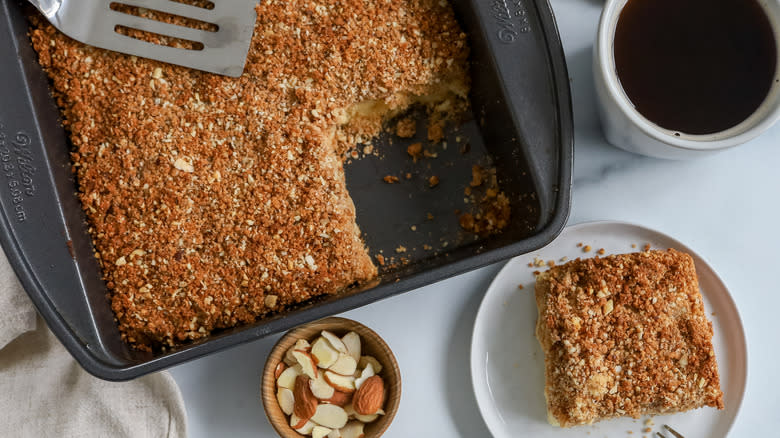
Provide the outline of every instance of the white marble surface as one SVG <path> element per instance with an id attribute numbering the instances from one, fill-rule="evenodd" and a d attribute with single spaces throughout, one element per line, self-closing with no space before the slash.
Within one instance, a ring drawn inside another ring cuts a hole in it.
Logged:
<path id="1" fill-rule="evenodd" d="M 780 331 L 777 324 L 780 305 L 780 287 L 775 275 L 780 267 L 777 256 L 780 247 L 780 123 L 749 144 L 701 160 L 676 162 L 639 157 L 606 145 L 595 117 L 591 69 L 591 48 L 602 2 L 594 0 L 552 0 L 567 55 L 574 101 L 576 134 L 573 201 L 569 223 L 603 219 L 623 220 L 649 226 L 681 240 L 708 259 L 730 289 L 742 316 L 748 342 L 748 382 L 742 409 L 731 432 L 732 437 L 777 436 L 780 426 L 780 379 L 776 376 L 780 359 Z M 378 331 L 393 348 L 403 371 L 403 396 L 400 410 L 386 437 L 448 436 L 481 437 L 490 436 L 475 406 L 469 371 L 469 344 L 476 310 L 485 289 L 501 265 L 495 265 L 346 313 L 346 317 L 360 321 Z M 259 396 L 260 372 L 266 356 L 277 337 L 268 338 L 172 369 L 183 393 L 189 417 L 189 431 L 192 438 L 224 436 L 241 437 L 275 436 L 262 411 Z"/>

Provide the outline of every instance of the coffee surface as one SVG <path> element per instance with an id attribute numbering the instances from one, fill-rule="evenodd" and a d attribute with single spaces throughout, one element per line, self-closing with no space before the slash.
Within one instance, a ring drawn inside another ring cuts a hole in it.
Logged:
<path id="1" fill-rule="evenodd" d="M 766 97 L 773 82 L 777 81 L 777 51 L 774 35 L 768 17 L 756 0 L 629 0 L 620 15 L 615 33 L 614 52 L 618 77 L 625 92 L 637 110 L 648 119 L 663 128 L 689 134 L 710 134 L 736 126 L 752 114 Z"/>

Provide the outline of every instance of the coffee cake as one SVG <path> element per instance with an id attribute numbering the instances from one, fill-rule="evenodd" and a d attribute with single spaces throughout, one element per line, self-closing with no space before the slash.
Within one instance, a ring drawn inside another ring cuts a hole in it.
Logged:
<path id="1" fill-rule="evenodd" d="M 460 29 L 447 2 L 432 0 L 267 0 L 257 6 L 257 22 L 244 73 L 240 78 L 224 77 L 89 47 L 62 35 L 40 17 L 32 17 L 31 38 L 42 65 L 52 81 L 52 88 L 74 147 L 72 155 L 81 200 L 123 339 L 140 349 L 164 348 L 206 336 L 215 330 L 246 323 L 319 295 L 337 293 L 377 275 L 355 221 L 355 209 L 346 189 L 342 157 L 355 143 L 379 134 L 382 122 L 416 104 L 427 105 L 434 120 L 463 109 L 468 91 L 466 35 Z M 143 16 L 154 16 L 154 11 L 138 10 Z"/>
<path id="2" fill-rule="evenodd" d="M 723 400 L 712 342 L 712 325 L 706 318 L 693 260 L 689 255 L 671 249 L 574 260 L 537 275 L 535 292 L 539 315 L 535 332 L 545 354 L 545 391 L 549 423 L 565 427 L 586 424 L 613 417 L 667 414 L 708 406 L 723 409 Z"/>

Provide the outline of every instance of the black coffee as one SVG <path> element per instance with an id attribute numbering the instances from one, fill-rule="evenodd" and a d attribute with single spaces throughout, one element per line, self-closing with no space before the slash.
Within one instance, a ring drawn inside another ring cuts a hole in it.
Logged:
<path id="1" fill-rule="evenodd" d="M 737 125 L 753 113 L 768 94 L 773 81 L 777 81 L 777 50 L 773 33 L 768 17 L 756 0 L 629 0 L 622 11 L 617 24 L 614 47 L 615 62 L 620 83 L 637 110 L 649 120 L 664 128 L 690 134 L 707 134 L 722 131 Z"/>

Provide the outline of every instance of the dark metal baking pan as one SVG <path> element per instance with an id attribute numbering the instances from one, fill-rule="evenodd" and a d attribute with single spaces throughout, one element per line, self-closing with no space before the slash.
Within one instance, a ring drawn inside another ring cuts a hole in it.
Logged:
<path id="1" fill-rule="evenodd" d="M 376 282 L 358 290 L 305 303 L 287 313 L 221 332 L 166 353 L 144 353 L 132 349 L 122 342 L 108 300 L 109 294 L 93 255 L 92 244 L 78 199 L 69 156 L 70 146 L 46 80 L 30 44 L 24 2 L 17 0 L 0 0 L 0 181 L 0 241 L 23 286 L 52 331 L 87 371 L 106 380 L 127 380 L 291 328 L 296 325 L 361 306 L 504 259 L 540 248 L 553 239 L 565 225 L 569 210 L 573 143 L 572 111 L 567 70 L 552 11 L 547 0 L 453 0 L 457 17 L 470 38 L 472 83 L 471 100 L 472 113 L 462 123 L 446 128 L 448 149 L 438 146 L 438 158 L 415 164 L 406 156 L 405 147 L 416 139 L 400 140 L 388 134 L 372 142 L 382 157 L 368 156 L 346 165 L 348 187 L 356 205 L 358 222 L 372 253 L 398 257 L 398 263 L 384 265 Z M 494 165 L 501 188 L 512 202 L 512 223 L 500 234 L 479 238 L 460 229 L 456 210 L 468 210 L 463 192 L 470 182 L 472 164 Z M 383 174 L 404 175 L 408 172 L 413 178 L 392 185 L 381 182 Z M 426 181 L 435 174 L 442 182 L 432 191 Z M 397 255 L 400 245 L 407 250 Z"/>

